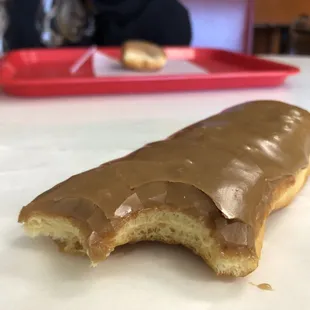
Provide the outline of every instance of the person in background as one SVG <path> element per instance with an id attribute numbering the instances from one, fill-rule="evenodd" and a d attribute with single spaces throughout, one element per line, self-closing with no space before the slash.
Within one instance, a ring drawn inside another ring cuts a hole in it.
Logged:
<path id="1" fill-rule="evenodd" d="M 6 9 L 9 22 L 4 37 L 7 50 L 26 48 L 72 46 L 88 46 L 92 45 L 105 46 L 119 46 L 128 40 L 146 40 L 160 45 L 173 46 L 180 46 L 189 45 L 191 41 L 191 25 L 189 15 L 185 7 L 177 0 L 6 0 Z"/>
<path id="2" fill-rule="evenodd" d="M 7 16 L 5 6 L 5 0 L 0 0 L 0 58 L 4 52 L 4 39 L 3 41 L 5 31 L 7 27 Z"/>

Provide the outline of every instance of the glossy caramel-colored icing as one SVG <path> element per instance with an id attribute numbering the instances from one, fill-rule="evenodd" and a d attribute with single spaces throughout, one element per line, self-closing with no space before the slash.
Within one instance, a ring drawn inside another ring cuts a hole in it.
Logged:
<path id="1" fill-rule="evenodd" d="M 251 282 L 250 284 L 252 284 L 252 285 L 257 287 L 258 288 L 262 290 L 269 291 L 273 291 L 273 289 L 271 285 L 267 283 L 255 284 Z"/>
<path id="2" fill-rule="evenodd" d="M 273 289 L 271 285 L 267 283 L 262 283 L 256 286 L 259 288 L 259 289 L 269 291 L 273 291 Z"/>
<path id="3" fill-rule="evenodd" d="M 204 219 L 206 224 L 213 229 L 214 234 L 224 246 L 255 251 L 255 239 L 269 212 L 272 199 L 272 193 L 276 187 L 291 176 L 294 183 L 294 176 L 302 169 L 307 167 L 310 153 L 310 117 L 307 111 L 284 103 L 272 101 L 259 101 L 239 105 L 182 130 L 165 140 L 149 144 L 123 158 L 104 164 L 99 167 L 75 176 L 49 190 L 38 197 L 21 211 L 19 221 L 24 222 L 34 212 L 76 219 L 88 234 L 95 232 L 99 235 L 113 234 L 118 226 L 129 216 L 145 209 L 159 208 L 164 205 Z"/>

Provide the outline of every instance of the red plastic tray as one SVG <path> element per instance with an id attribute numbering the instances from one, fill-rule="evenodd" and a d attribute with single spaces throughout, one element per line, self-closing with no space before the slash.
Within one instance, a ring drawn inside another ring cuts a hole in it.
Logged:
<path id="1" fill-rule="evenodd" d="M 166 51 L 169 59 L 181 59 L 189 61 L 209 70 L 206 74 L 160 75 L 154 74 L 146 76 L 139 76 L 135 75 L 96 77 L 92 74 L 91 60 L 87 61 L 74 76 L 70 74 L 69 69 L 75 61 L 85 53 L 87 49 L 65 48 L 67 49 L 33 49 L 9 52 L 0 62 L 0 85 L 5 93 L 20 96 L 44 96 L 102 94 L 139 93 L 148 93 L 174 91 L 185 91 L 238 88 L 263 87 L 281 85 L 288 76 L 299 72 L 298 68 L 261 59 L 251 56 L 220 50 L 210 49 L 180 48 L 167 48 Z M 99 50 L 109 56 L 116 58 L 120 57 L 120 49 L 111 48 Z"/>

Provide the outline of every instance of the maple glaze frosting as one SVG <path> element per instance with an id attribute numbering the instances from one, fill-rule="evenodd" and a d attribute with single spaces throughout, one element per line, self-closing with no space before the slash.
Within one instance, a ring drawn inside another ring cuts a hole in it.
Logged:
<path id="1" fill-rule="evenodd" d="M 90 236 L 94 231 L 98 235 L 113 234 L 117 227 L 130 215 L 146 209 L 159 208 L 165 205 L 203 219 L 208 226 L 212 228 L 215 236 L 222 241 L 222 246 L 255 251 L 254 241 L 267 216 L 269 203 L 272 199 L 272 191 L 285 178 L 296 175 L 300 170 L 307 167 L 310 153 L 310 117 L 307 111 L 281 102 L 271 101 L 259 101 L 238 105 L 186 128 L 176 133 L 165 140 L 152 143 L 145 146 L 125 157 L 106 163 L 99 167 L 72 177 L 39 196 L 21 211 L 19 221 L 23 222 L 34 213 L 40 213 L 71 218 L 77 221 L 82 229 Z"/>

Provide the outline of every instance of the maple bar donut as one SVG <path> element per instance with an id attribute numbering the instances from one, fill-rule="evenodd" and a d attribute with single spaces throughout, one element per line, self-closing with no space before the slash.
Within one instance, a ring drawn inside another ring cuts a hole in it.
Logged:
<path id="1" fill-rule="evenodd" d="M 51 237 L 67 252 L 86 254 L 94 264 L 106 259 L 115 247 L 131 242 L 154 240 L 172 244 L 182 244 L 203 258 L 206 263 L 218 274 L 234 276 L 245 276 L 257 268 L 262 248 L 265 224 L 268 216 L 272 211 L 287 206 L 303 186 L 309 173 L 310 137 L 310 117 L 308 112 L 300 108 L 276 101 L 256 101 L 236 106 L 184 129 L 164 140 L 149 144 L 124 157 L 104 164 L 96 168 L 74 176 L 44 193 L 22 209 L 19 216 L 19 222 L 24 224 L 26 231 L 32 236 L 42 235 Z"/>

